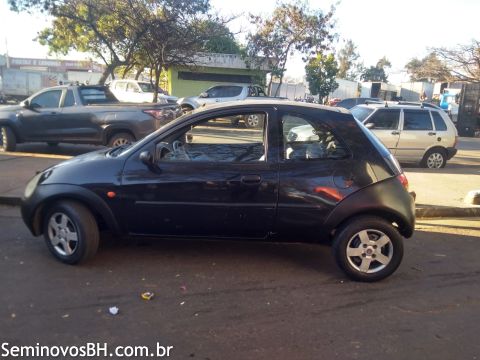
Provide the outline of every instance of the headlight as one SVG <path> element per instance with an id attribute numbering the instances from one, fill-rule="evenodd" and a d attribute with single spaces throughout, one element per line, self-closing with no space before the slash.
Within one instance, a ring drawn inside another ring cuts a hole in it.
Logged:
<path id="1" fill-rule="evenodd" d="M 42 173 L 39 173 L 33 177 L 28 183 L 25 189 L 24 196 L 25 198 L 29 198 L 32 195 L 36 188 L 40 178 L 42 175 Z"/>

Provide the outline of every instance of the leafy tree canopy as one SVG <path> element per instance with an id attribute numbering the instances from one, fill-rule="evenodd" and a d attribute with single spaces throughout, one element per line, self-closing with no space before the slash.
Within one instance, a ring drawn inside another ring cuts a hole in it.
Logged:
<path id="1" fill-rule="evenodd" d="M 320 99 L 327 96 L 339 86 L 335 79 L 339 70 L 337 62 L 333 54 L 325 55 L 319 52 L 315 57 L 310 59 L 305 67 L 306 75 L 306 79 L 308 83 L 310 92 L 313 95 L 319 95 Z"/>

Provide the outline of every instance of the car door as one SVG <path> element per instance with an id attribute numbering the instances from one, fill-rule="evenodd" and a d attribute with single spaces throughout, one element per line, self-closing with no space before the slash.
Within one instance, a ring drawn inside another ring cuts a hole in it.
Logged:
<path id="1" fill-rule="evenodd" d="M 322 113 L 308 115 L 291 112 L 282 112 L 279 122 L 283 136 L 283 143 L 278 147 L 280 151 L 279 174 L 279 195 L 276 226 L 275 231 L 287 236 L 291 240 L 300 234 L 305 235 L 314 233 L 319 239 L 321 232 L 321 226 L 338 202 L 348 194 L 358 189 L 357 181 L 361 181 L 363 176 L 357 174 L 355 169 L 361 168 L 351 156 L 349 151 L 343 143 L 322 121 Z M 308 132 L 310 136 L 304 136 Z"/>
<path id="2" fill-rule="evenodd" d="M 42 92 L 30 99 L 28 108 L 24 108 L 19 114 L 20 122 L 22 125 L 22 131 L 27 141 L 53 141 L 57 140 L 60 134 L 56 124 L 59 116 L 60 116 L 60 101 L 62 97 L 63 89 L 55 89 Z"/>
<path id="3" fill-rule="evenodd" d="M 127 84 L 125 81 L 115 81 L 114 85 L 113 86 L 112 92 L 118 100 L 124 102 L 126 98 L 127 94 L 128 95 L 126 90 Z"/>
<path id="4" fill-rule="evenodd" d="M 422 159 L 426 151 L 436 140 L 436 135 L 434 130 L 430 113 L 427 109 L 403 109 L 403 118 L 399 141 L 395 155 L 401 161 L 418 161 Z"/>
<path id="5" fill-rule="evenodd" d="M 55 118 L 55 123 L 59 133 L 58 136 L 58 140 L 68 142 L 75 142 L 82 143 L 86 142 L 93 143 L 101 143 L 103 131 L 99 122 L 95 122 L 95 116 L 89 108 L 88 106 L 79 106 L 81 100 L 75 98 L 75 95 L 72 89 L 67 89 L 64 97 L 61 103 L 61 110 L 59 116 Z"/>
<path id="6" fill-rule="evenodd" d="M 380 139 L 385 146 L 389 149 L 392 154 L 396 154 L 396 150 L 400 137 L 400 133 L 399 129 L 400 123 L 400 109 L 393 109 L 381 108 L 376 111 L 365 121 L 365 125 L 371 124 L 369 127 L 374 134 Z"/>
<path id="7" fill-rule="evenodd" d="M 122 178 L 122 187 L 126 201 L 124 209 L 124 217 L 130 233 L 160 236 L 199 236 L 264 238 L 272 228 L 275 214 L 278 185 L 275 156 L 267 145 L 270 121 L 266 121 L 263 129 L 239 129 L 231 125 L 230 117 L 243 116 L 248 113 L 260 114 L 271 120 L 275 113 L 269 107 L 258 110 L 244 111 L 224 110 L 212 116 L 203 115 L 187 125 L 165 134 L 150 142 L 142 151 L 149 151 L 154 157 L 155 167 L 147 166 L 141 162 L 138 153 L 131 156 L 126 164 Z"/>
<path id="8" fill-rule="evenodd" d="M 129 82 L 127 83 L 126 92 L 126 101 L 128 102 L 141 103 L 146 102 L 144 98 L 144 94 L 141 91 L 141 90 L 137 84 L 133 82 Z"/>

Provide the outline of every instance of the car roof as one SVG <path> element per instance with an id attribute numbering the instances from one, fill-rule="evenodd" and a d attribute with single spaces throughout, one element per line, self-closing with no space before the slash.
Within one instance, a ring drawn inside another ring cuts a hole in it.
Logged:
<path id="1" fill-rule="evenodd" d="M 220 109 L 218 110 L 234 107 L 248 107 L 261 105 L 264 106 L 286 106 L 302 108 L 311 109 L 315 109 L 347 114 L 351 113 L 348 110 L 341 108 L 309 103 L 297 102 L 289 100 L 275 99 L 270 98 L 266 99 L 256 98 L 252 100 L 242 100 L 226 102 L 211 105 L 207 106 L 203 106 L 193 111 L 197 113 L 214 109 Z"/>
<path id="2" fill-rule="evenodd" d="M 441 110 L 440 108 L 427 106 L 419 106 L 422 104 L 414 105 L 394 104 L 376 103 L 373 103 L 369 104 L 360 104 L 355 106 L 355 107 L 368 108 L 379 109 L 377 108 L 394 109 L 409 109 L 416 110 L 420 109 L 433 110 Z"/>

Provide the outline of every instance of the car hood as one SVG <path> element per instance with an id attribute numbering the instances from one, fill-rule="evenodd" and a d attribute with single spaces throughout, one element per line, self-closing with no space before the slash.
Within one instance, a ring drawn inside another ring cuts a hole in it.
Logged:
<path id="1" fill-rule="evenodd" d="M 1 106 L 0 109 L 0 113 L 11 112 L 15 112 L 24 109 L 23 106 L 19 105 L 9 105 L 7 106 Z"/>
<path id="2" fill-rule="evenodd" d="M 52 184 L 71 184 L 75 185 L 110 184 L 119 183 L 125 159 L 120 157 L 111 157 L 108 155 L 111 149 L 100 150 L 81 155 L 65 161 L 44 170 L 41 183 L 45 185 Z"/>

